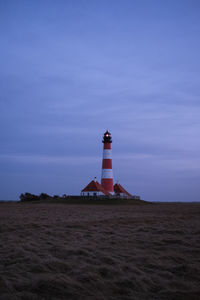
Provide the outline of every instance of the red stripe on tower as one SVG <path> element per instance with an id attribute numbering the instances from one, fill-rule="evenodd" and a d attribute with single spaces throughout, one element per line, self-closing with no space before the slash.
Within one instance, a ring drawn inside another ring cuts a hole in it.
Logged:
<path id="1" fill-rule="evenodd" d="M 104 134 L 103 141 L 102 141 L 104 145 L 103 149 L 103 153 L 102 170 L 101 184 L 106 191 L 112 194 L 114 194 L 113 181 L 112 161 L 111 146 L 112 140 L 111 135 L 107 130 Z"/>

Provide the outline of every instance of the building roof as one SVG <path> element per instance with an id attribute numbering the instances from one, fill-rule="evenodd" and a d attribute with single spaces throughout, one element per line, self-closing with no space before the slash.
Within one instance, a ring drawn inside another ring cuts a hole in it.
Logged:
<path id="1" fill-rule="evenodd" d="M 105 190 L 102 186 L 102 185 L 100 184 L 96 181 L 92 180 L 81 192 L 101 192 L 105 194 L 106 195 L 110 195 L 110 193 Z"/>
<path id="2" fill-rule="evenodd" d="M 116 183 L 114 186 L 114 192 L 117 194 L 123 193 L 130 197 L 132 197 L 132 195 L 125 190 L 119 183 Z"/>

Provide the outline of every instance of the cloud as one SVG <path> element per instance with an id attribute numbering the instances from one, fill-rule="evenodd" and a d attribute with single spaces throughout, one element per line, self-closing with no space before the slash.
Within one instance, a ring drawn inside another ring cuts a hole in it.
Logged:
<path id="1" fill-rule="evenodd" d="M 27 164 L 36 164 L 43 165 L 41 164 L 69 165 L 89 165 L 99 161 L 99 157 L 87 156 L 60 156 L 40 155 L 32 155 L 14 154 L 16 155 L 10 154 L 0 154 L 0 160 L 6 162 L 13 162 Z"/>

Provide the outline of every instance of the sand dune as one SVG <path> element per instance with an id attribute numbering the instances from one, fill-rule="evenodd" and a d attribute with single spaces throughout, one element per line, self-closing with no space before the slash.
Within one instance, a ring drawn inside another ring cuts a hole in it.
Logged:
<path id="1" fill-rule="evenodd" d="M 200 204 L 158 204 L 142 206 L 137 205 L 117 206 L 46 204 L 9 203 L 0 205 L 0 299 L 89 299 L 124 299 L 181 299 L 200 299 Z"/>

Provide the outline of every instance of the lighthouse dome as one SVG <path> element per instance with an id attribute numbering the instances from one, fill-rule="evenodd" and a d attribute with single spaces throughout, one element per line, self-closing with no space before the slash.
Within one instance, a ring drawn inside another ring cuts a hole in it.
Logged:
<path id="1" fill-rule="evenodd" d="M 111 134 L 108 130 L 104 133 L 103 140 L 102 142 L 105 143 L 112 143 L 112 139 Z"/>

